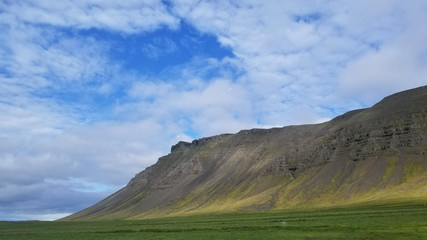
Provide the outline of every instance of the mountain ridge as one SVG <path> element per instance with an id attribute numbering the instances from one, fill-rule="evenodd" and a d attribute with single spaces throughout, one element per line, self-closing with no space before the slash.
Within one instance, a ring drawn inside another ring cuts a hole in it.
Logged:
<path id="1" fill-rule="evenodd" d="M 281 128 L 243 130 L 235 134 L 224 134 L 198 139 L 191 142 L 179 142 L 171 147 L 171 153 L 158 159 L 158 162 L 135 175 L 124 188 L 91 207 L 65 218 L 64 220 L 103 219 L 128 219 L 248 209 L 259 210 L 333 206 L 377 200 L 408 199 L 420 199 L 427 202 L 427 86 L 392 94 L 370 108 L 350 111 L 324 123 L 318 124 L 288 126 Z"/>

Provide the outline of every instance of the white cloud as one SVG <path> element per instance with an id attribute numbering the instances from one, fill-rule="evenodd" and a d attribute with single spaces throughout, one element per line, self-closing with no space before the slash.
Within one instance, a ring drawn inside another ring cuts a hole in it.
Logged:
<path id="1" fill-rule="evenodd" d="M 172 28 L 176 28 L 180 21 L 172 15 L 168 13 L 167 7 L 159 0 L 137 1 L 94 0 L 56 1 L 42 0 L 40 1 L 13 1 L 1 4 L 3 18 L 10 19 L 17 19 L 21 22 L 35 24 L 44 24 L 59 27 L 69 27 L 79 29 L 89 29 L 94 28 L 110 30 L 127 33 L 134 33 L 154 30 L 161 26 L 167 26 Z"/>
<path id="2" fill-rule="evenodd" d="M 369 106 L 392 92 L 426 84 L 424 70 L 425 60 L 420 59 L 424 51 L 424 45 L 415 43 L 425 41 L 425 33 L 426 10 L 425 3 L 421 1 L 413 1 L 406 3 L 399 1 L 313 1 L 308 4 L 303 1 L 269 1 L 265 2 L 253 1 L 238 4 L 231 1 L 183 1 L 177 0 L 174 10 L 178 15 L 188 20 L 202 31 L 216 34 L 223 45 L 230 46 L 236 56 L 240 58 L 247 73 L 245 81 L 247 89 L 251 89 L 250 94 L 260 107 L 254 110 L 257 116 L 264 116 L 261 122 L 265 124 L 280 124 L 284 125 L 301 121 L 316 121 L 334 116 L 337 112 L 333 111 L 328 113 L 325 108 L 315 106 L 328 106 L 333 109 Z M 377 97 L 364 99 L 360 98 L 366 88 L 372 88 Z M 299 115 L 293 106 L 305 106 L 305 114 Z M 283 114 L 271 114 L 261 110 L 265 106 L 271 106 L 271 111 Z M 289 118 L 289 114 L 295 115 Z"/>
<path id="3" fill-rule="evenodd" d="M 376 49 L 367 52 L 352 62 L 341 72 L 340 79 L 341 89 L 351 96 L 357 96 L 362 100 L 366 102 L 378 101 L 380 97 L 402 90 L 416 87 L 427 84 L 427 46 L 424 44 L 427 39 L 427 30 L 423 24 L 427 19 L 425 14 L 427 7 L 426 3 L 414 1 L 412 4 L 404 5 L 401 11 L 405 11 L 405 15 L 399 18 L 399 25 L 404 27 L 402 31 L 398 34 Z"/>
<path id="4" fill-rule="evenodd" d="M 73 213 L 67 212 L 69 213 L 53 213 L 41 214 L 23 215 L 20 216 L 18 215 L 19 220 L 31 220 L 50 221 L 54 221 L 63 218 L 72 214 Z"/>
<path id="5" fill-rule="evenodd" d="M 3 215 L 2 218 L 3 220 L 12 221 L 26 221 L 30 220 L 49 221 L 53 221 L 68 216 L 72 214 L 72 212 L 50 213 L 43 214 L 37 213 L 31 214 L 23 212 L 18 211 L 16 212 L 6 214 L 8 215 Z"/>
<path id="6" fill-rule="evenodd" d="M 108 122 L 100 123 L 90 126 L 77 126 L 55 134 L 28 133 L 22 134 L 14 133 L 2 138 L 0 161 L 0 190 L 3 194 L 0 198 L 1 205 L 0 212 L 20 211 L 28 214 L 33 213 L 37 215 L 40 211 L 48 211 L 49 214 L 62 211 L 75 212 L 97 202 L 122 187 L 137 173 L 154 162 L 157 158 L 167 152 L 169 148 L 178 139 L 175 139 L 180 130 L 171 133 L 167 126 L 163 126 L 151 120 L 132 123 L 120 123 Z"/>
<path id="7" fill-rule="evenodd" d="M 174 129 L 191 130 L 197 132 L 199 136 L 205 136 L 227 132 L 235 132 L 244 127 L 254 126 L 250 114 L 251 108 L 250 97 L 242 86 L 225 79 L 214 79 L 207 83 L 200 80 L 194 79 L 188 83 L 183 85 L 181 81 L 175 84 L 169 83 L 141 82 L 134 85 L 129 93 L 139 101 L 118 106 L 116 114 L 121 115 L 125 115 L 133 119 L 138 118 L 142 118 L 155 119 L 155 121 L 161 123 Z M 184 136 L 182 132 L 176 134 Z M 132 114 L 126 114 L 132 110 Z"/>
<path id="8" fill-rule="evenodd" d="M 162 133 L 167 127 L 157 124 L 156 119 L 138 120 L 123 123 L 115 121 L 107 121 L 108 117 L 97 116 L 98 110 L 93 111 L 97 96 L 91 96 L 97 94 L 109 96 L 129 80 L 125 73 L 120 73 L 118 63 L 108 58 L 109 43 L 79 34 L 73 31 L 94 28 L 128 34 L 154 30 L 160 27 L 176 28 L 179 21 L 169 13 L 161 1 L 130 2 L 102 1 L 76 1 L 62 2 L 40 1 L 30 2 L 20 1 L 0 2 L 0 28 L 2 33 L 0 37 L 0 147 L 0 189 L 3 193 L 0 199 L 1 204 L 0 211 L 2 216 L 13 213 L 18 219 L 47 218 L 57 218 L 56 212 L 74 212 L 95 203 L 125 184 L 135 174 L 152 163 L 161 155 L 165 153 L 178 135 L 183 135 L 179 129 L 173 129 L 168 132 Z"/>
<path id="9" fill-rule="evenodd" d="M 142 52 L 148 57 L 153 59 L 157 59 L 162 56 L 176 52 L 178 49 L 175 43 L 171 40 L 167 38 L 156 38 L 154 39 L 153 39 L 152 43 L 145 44 L 142 48 Z"/>
<path id="10" fill-rule="evenodd" d="M 6 30 L 7 36 L 0 37 L 4 41 L 2 46 L 8 50 L 2 55 L 3 61 L 8 63 L 2 66 L 21 84 L 28 87 L 31 90 L 47 87 L 58 88 L 62 82 L 90 81 L 97 80 L 96 74 L 103 74 L 106 70 L 107 60 L 105 54 L 107 47 L 101 42 L 96 42 L 90 38 L 77 38 L 62 36 L 49 37 L 55 35 L 55 31 L 50 31 L 43 28 L 25 26 Z"/>

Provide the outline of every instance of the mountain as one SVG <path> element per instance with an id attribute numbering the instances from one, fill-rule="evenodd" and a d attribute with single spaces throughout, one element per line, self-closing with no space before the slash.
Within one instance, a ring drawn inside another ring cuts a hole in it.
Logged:
<path id="1" fill-rule="evenodd" d="M 65 218 L 67 220 L 108 219 L 136 219 L 140 218 L 253 209 L 259 210 L 320 207 L 336 206 L 374 201 L 420 201 L 427 202 L 427 86 L 390 95 L 370 108 L 351 111 L 322 124 L 291 126 L 280 128 L 243 130 L 236 134 L 225 134 L 199 139 L 192 142 L 180 142 L 171 147 L 171 153 L 158 159 L 157 163 L 139 173 L 122 189 L 91 207 Z"/>

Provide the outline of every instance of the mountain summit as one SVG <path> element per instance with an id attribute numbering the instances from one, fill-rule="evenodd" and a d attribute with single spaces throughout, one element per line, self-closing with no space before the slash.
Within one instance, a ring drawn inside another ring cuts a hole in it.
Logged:
<path id="1" fill-rule="evenodd" d="M 351 111 L 322 124 L 291 126 L 280 128 L 243 130 L 236 134 L 226 134 L 199 139 L 192 142 L 180 142 L 171 147 L 171 153 L 160 158 L 157 163 L 139 173 L 122 189 L 91 207 L 65 218 L 65 220 L 106 219 L 132 219 L 162 216 L 230 211 L 242 209 L 279 209 L 335 206 L 372 201 L 427 201 L 427 86 L 390 95 L 370 108 Z"/>

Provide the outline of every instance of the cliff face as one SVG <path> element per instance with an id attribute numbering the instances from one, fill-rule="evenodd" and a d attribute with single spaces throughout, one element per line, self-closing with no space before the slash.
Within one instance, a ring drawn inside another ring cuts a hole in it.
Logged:
<path id="1" fill-rule="evenodd" d="M 375 200 L 419 199 L 427 202 L 427 86 L 391 95 L 370 108 L 348 112 L 326 123 L 313 125 L 291 126 L 280 128 L 243 130 L 236 134 L 226 134 L 195 140 L 191 143 L 181 142 L 173 146 L 169 155 L 160 158 L 157 163 L 136 175 L 124 188 L 97 204 L 65 219 L 89 219 L 134 218 L 243 209 L 273 209 L 301 207 L 316 207 L 338 205 Z"/>

